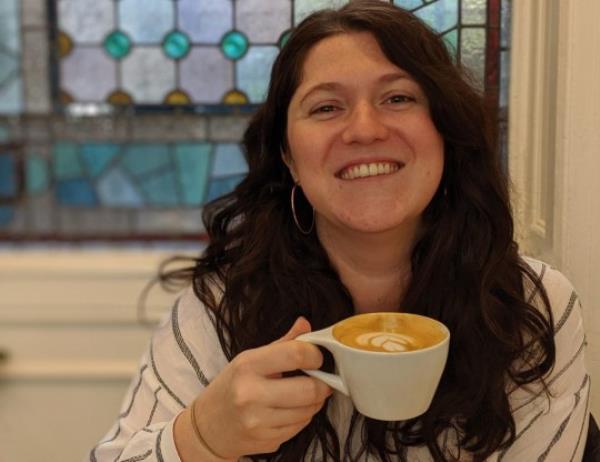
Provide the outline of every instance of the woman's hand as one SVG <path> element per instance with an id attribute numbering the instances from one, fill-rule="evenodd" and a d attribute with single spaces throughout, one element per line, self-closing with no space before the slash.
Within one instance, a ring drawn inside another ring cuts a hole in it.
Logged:
<path id="1" fill-rule="evenodd" d="M 292 339 L 312 329 L 306 318 L 298 318 L 287 334 L 272 344 L 243 352 L 233 359 L 195 401 L 197 422 L 202 437 L 213 452 L 226 459 L 236 459 L 246 455 L 275 452 L 285 442 L 302 430 L 322 407 L 326 399 L 332 392 L 331 388 L 319 380 L 311 377 L 303 376 L 282 378 L 282 373 L 299 369 L 319 369 L 324 358 L 318 348 L 311 344 Z"/>

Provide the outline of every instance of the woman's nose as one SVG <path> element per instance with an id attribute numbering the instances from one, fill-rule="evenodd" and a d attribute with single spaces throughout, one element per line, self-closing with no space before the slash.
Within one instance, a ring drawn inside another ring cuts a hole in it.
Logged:
<path id="1" fill-rule="evenodd" d="M 369 103 L 364 102 L 356 105 L 350 113 L 347 120 L 347 124 L 342 134 L 342 140 L 346 143 L 353 143 L 368 144 L 378 140 L 383 140 L 387 138 L 388 134 L 388 127 L 383 123 L 382 116 L 378 110 Z"/>

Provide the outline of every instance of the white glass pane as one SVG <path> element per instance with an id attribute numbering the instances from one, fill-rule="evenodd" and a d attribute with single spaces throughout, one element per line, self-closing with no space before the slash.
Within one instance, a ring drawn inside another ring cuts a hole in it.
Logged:
<path id="1" fill-rule="evenodd" d="M 193 101 L 199 103 L 220 103 L 225 93 L 233 88 L 233 63 L 225 57 L 218 47 L 194 47 L 187 57 L 182 62 L 180 68 L 180 76 L 182 89 L 190 94 Z"/>
<path id="2" fill-rule="evenodd" d="M 314 11 L 327 8 L 331 8 L 335 9 L 342 6 L 346 4 L 350 0 L 296 0 L 294 3 L 294 21 L 296 25 L 301 21 L 307 16 Z"/>
<path id="3" fill-rule="evenodd" d="M 480 87 L 483 88 L 485 72 L 485 28 L 463 28 L 461 32 L 461 61 L 472 73 Z"/>
<path id="4" fill-rule="evenodd" d="M 232 0 L 177 0 L 178 12 L 179 28 L 187 33 L 191 38 L 193 42 L 201 43 L 214 44 L 219 43 L 222 37 L 225 33 L 233 28 L 232 19 Z"/>
<path id="5" fill-rule="evenodd" d="M 486 22 L 487 4 L 487 0 L 463 0 L 462 5 L 462 15 L 461 19 L 463 24 L 471 24 L 484 25 Z"/>
<path id="6" fill-rule="evenodd" d="M 62 89 L 68 92 L 76 101 L 87 102 L 99 102 L 104 101 L 110 92 L 115 89 L 116 83 L 116 62 L 107 56 L 101 48 L 91 47 L 76 47 L 70 54 L 61 61 L 61 85 Z"/>
<path id="7" fill-rule="evenodd" d="M 4 51 L 0 48 L 0 86 L 9 78 L 15 78 L 18 74 L 19 69 L 18 58 L 11 53 L 10 54 Z"/>
<path id="8" fill-rule="evenodd" d="M 408 10 L 419 7 L 423 4 L 423 0 L 393 0 L 395 5 Z"/>
<path id="9" fill-rule="evenodd" d="M 134 49 L 123 61 L 122 66 L 122 81 L 124 90 L 129 93 L 137 104 L 158 104 L 162 103 L 166 95 L 175 88 L 175 62 L 165 56 L 161 48 L 148 47 Z"/>
<path id="10" fill-rule="evenodd" d="M 267 2 L 264 0 L 244 0 L 236 4 L 236 28 L 246 34 L 251 42 L 275 44 L 283 32 L 291 27 L 291 5 L 290 0 L 278 0 L 274 2 Z"/>
<path id="11" fill-rule="evenodd" d="M 115 28 L 114 9 L 114 1 L 108 0 L 59 0 L 58 5 L 58 20 L 59 28 L 70 36 L 75 42 L 101 43 L 107 34 Z"/>
<path id="12" fill-rule="evenodd" d="M 119 21 L 120 29 L 129 34 L 135 42 L 158 44 L 162 41 L 166 33 L 174 28 L 174 9 L 177 3 L 172 0 L 118 0 Z"/>
<path id="13" fill-rule="evenodd" d="M 0 114 L 10 114 L 12 115 L 21 113 L 23 109 L 22 88 L 22 84 L 20 79 L 12 79 L 0 88 Z"/>
<path id="14" fill-rule="evenodd" d="M 272 46 L 255 46 L 249 48 L 248 52 L 242 59 L 237 62 L 237 84 L 238 88 L 247 94 L 251 103 L 259 103 L 264 101 L 268 87 L 272 65 L 279 52 L 279 48 Z"/>

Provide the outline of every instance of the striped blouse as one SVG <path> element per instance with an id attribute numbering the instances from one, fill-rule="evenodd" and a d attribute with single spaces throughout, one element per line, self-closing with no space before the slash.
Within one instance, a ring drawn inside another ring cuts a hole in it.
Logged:
<path id="1" fill-rule="evenodd" d="M 90 452 L 87 460 L 94 462 L 181 462 L 174 443 L 173 424 L 176 416 L 195 399 L 227 363 L 208 313 L 190 288 L 179 299 L 153 335 L 136 375 L 131 382 L 116 422 L 104 437 Z M 581 461 L 586 438 L 589 409 L 590 378 L 584 363 L 585 340 L 581 306 L 572 285 L 560 272 L 536 260 L 528 259 L 528 263 L 541 276 L 552 306 L 555 325 L 556 365 L 546 379 L 553 395 L 549 400 L 538 385 L 509 391 L 509 398 L 516 425 L 516 440 L 508 449 L 496 452 L 488 461 L 524 462 L 541 461 L 555 462 Z M 361 425 L 352 425 L 353 407 L 348 398 L 335 392 L 327 410 L 342 442 L 348 438 L 349 428 L 356 429 Z M 471 460 L 466 452 L 458 453 L 455 436 L 448 432 L 443 437 L 442 443 L 446 454 L 460 461 Z M 345 445 L 357 460 L 376 461 L 375 456 L 360 452 L 360 435 L 353 431 Z M 433 460 L 426 447 L 408 447 L 399 459 L 417 462 Z M 321 454 L 315 450 L 308 455 Z"/>

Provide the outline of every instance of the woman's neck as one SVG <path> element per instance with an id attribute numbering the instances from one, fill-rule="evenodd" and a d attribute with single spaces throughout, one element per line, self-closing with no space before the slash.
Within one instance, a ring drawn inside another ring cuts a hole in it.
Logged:
<path id="1" fill-rule="evenodd" d="M 411 277 L 411 255 L 416 236 L 415 229 L 380 233 L 354 233 L 327 226 L 317 226 L 318 236 L 340 278 L 352 296 L 356 312 L 394 311 L 399 309 L 400 304 Z"/>

